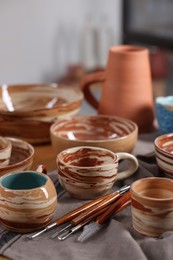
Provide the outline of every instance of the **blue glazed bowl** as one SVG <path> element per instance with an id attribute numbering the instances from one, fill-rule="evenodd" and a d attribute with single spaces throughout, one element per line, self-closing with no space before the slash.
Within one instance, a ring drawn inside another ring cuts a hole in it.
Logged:
<path id="1" fill-rule="evenodd" d="M 158 124 L 160 131 L 162 134 L 171 133 L 173 132 L 173 96 L 166 96 L 164 97 L 157 97 L 156 100 L 156 115 L 158 123 Z"/>

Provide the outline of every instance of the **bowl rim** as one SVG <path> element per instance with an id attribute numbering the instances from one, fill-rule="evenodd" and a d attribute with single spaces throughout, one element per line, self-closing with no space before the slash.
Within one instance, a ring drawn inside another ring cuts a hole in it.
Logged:
<path id="1" fill-rule="evenodd" d="M 161 139 L 167 137 L 172 137 L 172 142 L 173 140 L 173 133 L 171 133 L 167 134 L 159 135 L 159 136 L 155 138 L 154 142 L 155 148 L 156 149 L 160 150 L 160 151 L 169 156 L 173 157 L 173 153 L 172 155 L 171 153 L 166 151 L 159 146 L 158 143 L 160 140 Z"/>
<path id="2" fill-rule="evenodd" d="M 83 115 L 76 115 L 69 118 L 56 120 L 50 127 L 50 135 L 59 139 L 72 142 L 78 143 L 85 142 L 86 144 L 89 143 L 94 143 L 111 142 L 121 140 L 122 140 L 126 139 L 135 134 L 138 135 L 138 127 L 136 123 L 132 121 L 132 120 L 117 116 L 107 115 L 100 115 L 87 114 Z M 80 120 L 81 116 L 83 119 L 84 117 L 87 118 L 91 117 L 94 118 L 106 118 L 117 119 L 125 121 L 130 123 L 134 128 L 130 133 L 125 135 L 126 136 L 121 136 L 116 138 L 108 139 L 94 139 L 94 140 L 89 139 L 85 140 L 79 139 L 74 139 L 76 140 L 66 138 L 55 134 L 54 128 L 60 123 L 64 121 L 65 122 L 67 122 L 73 119 L 74 118 L 79 118 Z"/>
<path id="3" fill-rule="evenodd" d="M 84 146 L 71 147 L 64 150 L 57 154 L 56 158 L 56 162 L 58 165 L 58 161 L 59 162 L 67 167 L 71 167 L 77 169 L 86 169 L 90 170 L 94 168 L 95 169 L 104 168 L 108 166 L 113 165 L 117 163 L 118 163 L 118 153 L 119 152 L 115 153 L 108 149 L 100 147 L 89 146 L 87 145 L 82 145 Z M 114 162 L 102 164 L 102 165 L 84 166 L 82 166 L 72 165 L 65 162 L 60 158 L 63 153 L 68 153 L 69 150 L 73 151 L 77 150 L 77 151 L 81 149 L 86 149 L 84 148 L 92 150 L 98 150 L 106 152 L 112 156 Z"/>
<path id="4" fill-rule="evenodd" d="M 21 83 L 19 84 L 4 84 L 0 85 L 1 92 L 3 91 L 3 87 L 12 88 L 10 89 L 19 88 L 23 89 L 25 88 L 44 87 L 48 87 L 51 89 L 59 90 L 60 89 L 64 89 L 76 92 L 77 94 L 77 98 L 74 100 L 60 105 L 58 104 L 50 108 L 46 107 L 40 108 L 36 108 L 32 110 L 28 110 L 22 111 L 23 110 L 11 111 L 4 111 L 0 109 L 0 114 L 4 115 L 19 116 L 24 116 L 28 114 L 37 112 L 42 111 L 47 111 L 54 110 L 61 107 L 66 107 L 71 106 L 77 102 L 82 102 L 84 98 L 84 95 L 81 89 L 77 86 L 70 86 L 69 84 L 53 83 L 32 83 L 26 84 L 28 83 L 21 84 Z M 2 95 L 1 98 L 2 100 Z"/>
<path id="5" fill-rule="evenodd" d="M 21 139 L 16 138 L 12 137 L 5 137 L 12 142 L 12 149 L 13 147 L 13 142 L 14 144 L 17 143 L 23 143 L 31 150 L 31 154 L 21 161 L 18 162 L 14 164 L 10 164 L 1 168 L 0 169 L 0 177 L 1 175 L 1 170 L 3 171 L 10 170 L 11 168 L 12 172 L 14 168 L 21 165 L 22 163 L 23 165 L 23 162 L 30 160 L 34 156 L 35 152 L 35 150 L 33 146 L 29 143 L 28 142 Z"/>
<path id="6" fill-rule="evenodd" d="M 139 184 L 137 183 L 140 183 L 149 181 L 153 182 L 151 181 L 161 181 L 161 180 L 163 181 L 172 183 L 173 186 L 173 179 L 168 178 L 164 177 L 146 177 L 139 179 L 135 181 L 131 184 L 130 191 L 133 194 L 139 198 L 148 200 L 149 201 L 161 202 L 166 201 L 173 201 L 173 198 L 155 198 L 146 196 L 142 194 L 140 194 L 136 191 L 134 190 L 134 186 Z"/>

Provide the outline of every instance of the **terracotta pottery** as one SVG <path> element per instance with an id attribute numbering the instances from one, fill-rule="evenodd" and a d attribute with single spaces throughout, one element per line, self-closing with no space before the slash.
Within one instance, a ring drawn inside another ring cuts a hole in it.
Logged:
<path id="1" fill-rule="evenodd" d="M 127 153 L 114 153 L 110 150 L 97 147 L 87 146 L 82 146 L 80 147 L 76 147 L 70 148 L 59 153 L 56 160 L 58 171 L 58 175 L 60 182 L 65 189 L 69 192 L 71 196 L 80 199 L 92 199 L 104 194 L 114 185 L 116 181 L 125 179 L 134 174 L 138 167 L 138 162 L 135 156 L 131 154 Z M 129 164 L 125 170 L 121 171 L 118 170 L 120 160 L 128 160 Z"/>
<path id="2" fill-rule="evenodd" d="M 131 186 L 131 195 L 132 217 L 132 223 L 135 230 L 144 235 L 155 237 L 159 237 L 163 233 L 167 231 L 173 231 L 173 180 L 166 178 L 152 177 L 145 178 L 135 181 Z"/>
<path id="3" fill-rule="evenodd" d="M 136 123 L 139 128 L 139 132 L 148 132 L 153 130 L 154 113 L 154 109 L 152 87 L 151 73 L 149 55 L 148 49 L 144 47 L 122 45 L 120 46 L 114 46 L 110 48 L 107 64 L 105 71 L 100 71 L 86 75 L 82 78 L 80 86 L 84 93 L 86 99 L 91 105 L 97 109 L 99 114 L 105 114 L 114 115 L 130 119 Z M 102 92 L 100 101 L 97 101 L 90 89 L 91 83 L 103 82 Z"/>
<path id="4" fill-rule="evenodd" d="M 17 232 L 27 233 L 47 226 L 50 222 L 55 212 L 57 204 L 57 194 L 53 183 L 46 173 L 45 168 L 41 164 L 36 171 L 27 171 L 10 173 L 5 175 L 0 178 L 0 218 L 1 224 L 7 229 Z"/>
<path id="5" fill-rule="evenodd" d="M 70 118 L 62 120 L 57 120 L 50 128 L 50 133 L 52 145 L 55 152 L 57 154 L 63 150 L 71 147 L 88 145 L 87 146 L 101 147 L 108 149 L 114 152 L 131 152 L 136 144 L 138 136 L 138 128 L 136 124 L 130 120 L 114 116 L 100 115 L 82 115 L 80 116 L 74 116 Z"/>

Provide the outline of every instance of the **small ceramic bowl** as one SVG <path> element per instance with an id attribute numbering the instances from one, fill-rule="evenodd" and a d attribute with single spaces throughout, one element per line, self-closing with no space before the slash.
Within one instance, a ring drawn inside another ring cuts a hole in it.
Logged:
<path id="1" fill-rule="evenodd" d="M 136 181 L 132 183 L 130 191 L 131 193 L 132 222 L 134 229 L 140 233 L 144 235 L 155 237 L 159 237 L 163 233 L 167 231 L 173 231 L 173 180 L 166 178 L 152 177 L 144 178 Z"/>
<path id="2" fill-rule="evenodd" d="M 70 116 L 74 115 L 78 113 L 80 109 L 81 103 L 83 99 L 83 95 L 82 91 L 78 88 L 69 86 L 54 84 L 33 84 L 29 85 L 2 85 L 0 88 L 0 135 L 5 136 L 9 136 L 23 139 L 28 142 L 33 144 L 37 144 L 41 143 L 50 142 L 50 138 L 49 129 L 51 124 L 58 118 L 66 118 Z"/>
<path id="3" fill-rule="evenodd" d="M 1 223 L 5 228 L 10 230 L 14 232 L 26 233 L 34 231 L 43 228 L 49 224 L 51 220 L 54 215 L 57 205 L 57 195 L 56 190 L 53 183 L 50 178 L 46 174 L 45 168 L 43 165 L 39 165 L 35 172 L 30 170 L 26 171 L 19 171 L 12 173 L 6 174 L 0 178 L 0 192 L 1 196 L 0 205 L 0 213 Z"/>
<path id="4" fill-rule="evenodd" d="M 0 168 L 1 168 L 8 165 L 10 160 L 12 147 L 11 141 L 4 137 L 1 137 L 0 135 Z"/>
<path id="5" fill-rule="evenodd" d="M 22 171 L 30 169 L 32 165 L 34 157 L 34 151 L 35 151 L 33 146 L 27 142 L 20 139 L 8 137 L 5 138 L 10 141 L 12 145 L 12 148 L 10 160 L 8 165 L 0 168 L 0 177 L 5 174 L 8 173 L 12 173 L 18 171 Z"/>
<path id="6" fill-rule="evenodd" d="M 155 153 L 156 159 L 158 166 L 162 172 L 168 176 L 173 178 L 173 133 L 168 134 L 162 135 L 156 138 L 154 142 L 155 149 Z"/>
<path id="7" fill-rule="evenodd" d="M 136 144 L 138 135 L 138 129 L 137 125 L 133 122 L 129 120 L 122 118 L 114 116 L 102 115 L 83 115 L 81 116 L 75 116 L 71 118 L 63 120 L 57 120 L 50 128 L 51 141 L 56 154 L 66 149 L 71 147 L 87 145 L 89 146 L 100 147 L 108 149 L 114 152 L 131 152 Z"/>
<path id="8" fill-rule="evenodd" d="M 173 131 L 173 96 L 167 96 L 163 97 L 157 97 L 156 100 L 156 115 L 158 123 L 158 124 L 161 134 L 172 133 Z"/>

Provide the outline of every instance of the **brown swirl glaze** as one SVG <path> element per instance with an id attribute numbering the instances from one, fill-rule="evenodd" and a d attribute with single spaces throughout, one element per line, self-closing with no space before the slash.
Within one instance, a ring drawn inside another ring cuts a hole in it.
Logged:
<path id="1" fill-rule="evenodd" d="M 152 178 L 146 178 L 139 180 L 135 182 L 131 185 L 132 212 L 132 220 L 134 229 L 142 234 L 150 236 L 156 237 L 160 236 L 163 232 L 169 231 L 173 231 L 173 180 L 162 178 L 150 177 Z"/>
<path id="2" fill-rule="evenodd" d="M 168 176 L 173 178 L 173 134 L 171 133 L 172 134 L 167 134 L 160 136 L 156 138 L 154 143 L 155 147 L 155 153 L 158 166 L 161 171 Z"/>
<path id="3" fill-rule="evenodd" d="M 13 231 L 25 233 L 33 231 L 41 228 L 47 226 L 50 222 L 54 214 L 57 204 L 57 196 L 55 188 L 52 182 L 48 176 L 44 176 L 44 183 L 42 184 L 39 183 L 37 178 L 42 175 L 41 173 L 31 172 L 17 172 L 19 173 L 8 174 L 1 177 L 0 182 L 0 220 L 2 225 L 6 228 Z M 13 179 L 10 184 L 6 184 L 5 179 L 13 177 Z M 32 186 L 29 180 L 27 181 L 25 176 L 27 175 L 29 179 L 29 174 L 31 174 L 32 182 Z"/>
<path id="4" fill-rule="evenodd" d="M 30 144 L 20 139 L 14 138 L 8 138 L 10 137 L 6 138 L 12 143 L 12 150 L 10 160 L 8 165 L 0 168 L 0 177 L 5 174 L 8 173 L 16 171 L 22 171 L 30 169 L 32 165 L 34 156 L 34 147 Z"/>
<path id="5" fill-rule="evenodd" d="M 138 130 L 136 124 L 129 120 L 113 116 L 89 115 L 85 115 L 81 116 L 76 116 L 69 119 L 59 120 L 52 125 L 50 129 L 51 139 L 55 152 L 58 153 L 63 150 L 69 147 L 80 146 L 82 145 L 97 146 L 109 149 L 115 152 L 124 151 L 129 152 L 133 149 L 135 144 L 137 140 Z"/>
<path id="6" fill-rule="evenodd" d="M 130 155 L 126 153 L 119 153 L 115 154 L 109 150 L 105 149 L 87 146 L 83 146 L 81 147 L 76 147 L 65 150 L 58 154 L 57 159 L 58 176 L 61 184 L 73 197 L 80 199 L 91 199 L 103 194 L 107 192 L 120 177 L 126 178 L 133 174 L 137 170 L 138 165 L 134 156 Z M 127 169 L 123 172 L 118 172 L 118 161 L 121 159 L 126 159 L 130 161 L 132 168 Z"/>
<path id="7" fill-rule="evenodd" d="M 58 118 L 65 118 L 78 113 L 80 109 L 81 103 L 83 99 L 82 91 L 78 88 L 65 86 L 56 84 L 38 84 L 32 85 L 5 85 L 1 86 L 0 91 L 0 122 L 1 126 L 0 131 L 0 135 L 5 136 L 20 137 L 26 140 L 31 143 L 42 143 L 50 141 L 49 129 L 51 124 Z"/>

